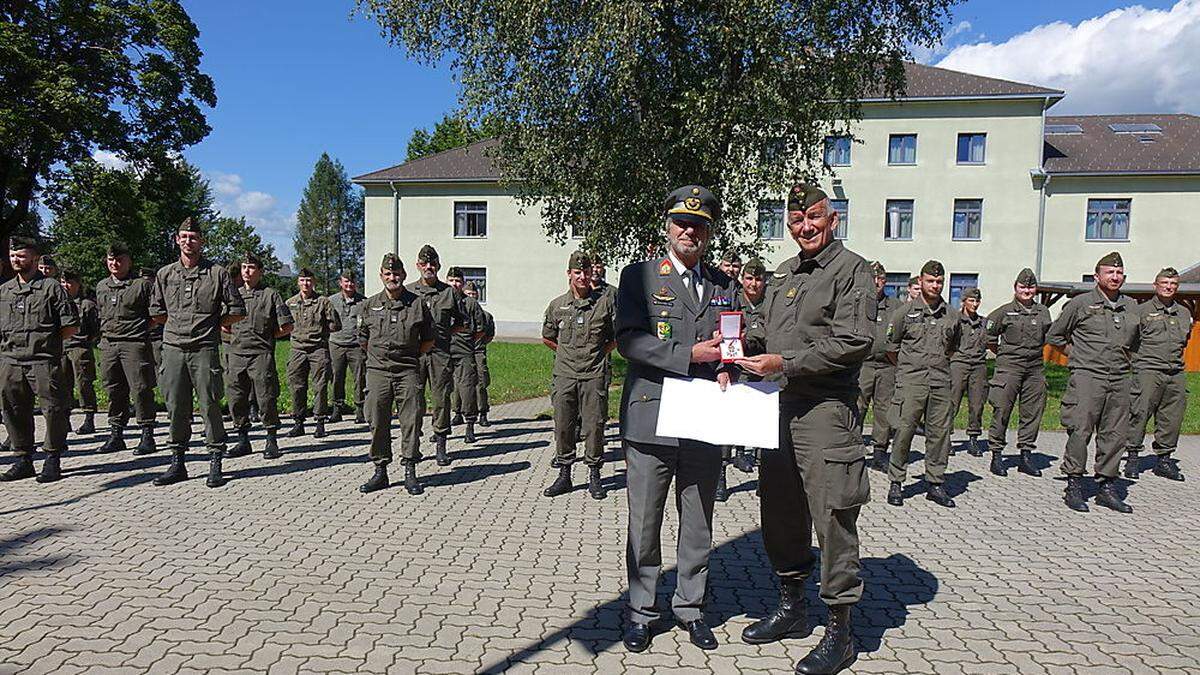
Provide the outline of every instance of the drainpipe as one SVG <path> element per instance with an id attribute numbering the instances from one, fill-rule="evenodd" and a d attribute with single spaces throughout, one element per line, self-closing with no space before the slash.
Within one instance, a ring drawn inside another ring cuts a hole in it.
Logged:
<path id="1" fill-rule="evenodd" d="M 1048 190 L 1052 177 L 1047 173 L 1043 173 L 1042 185 L 1039 194 L 1039 211 L 1035 266 L 1035 274 L 1039 280 L 1042 278 L 1042 271 L 1044 250 L 1045 232 L 1045 221 L 1046 203 Z"/>
<path id="2" fill-rule="evenodd" d="M 398 253 L 399 249 L 400 223 L 400 198 L 394 181 L 388 181 L 393 194 L 393 241 L 392 252 Z"/>

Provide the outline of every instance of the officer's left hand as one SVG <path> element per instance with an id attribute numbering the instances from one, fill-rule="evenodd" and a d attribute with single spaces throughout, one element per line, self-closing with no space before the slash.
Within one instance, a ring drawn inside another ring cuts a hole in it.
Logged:
<path id="1" fill-rule="evenodd" d="M 784 363 L 782 355 L 776 354 L 762 354 L 738 359 L 734 362 L 742 368 L 756 375 L 764 376 L 782 372 Z"/>

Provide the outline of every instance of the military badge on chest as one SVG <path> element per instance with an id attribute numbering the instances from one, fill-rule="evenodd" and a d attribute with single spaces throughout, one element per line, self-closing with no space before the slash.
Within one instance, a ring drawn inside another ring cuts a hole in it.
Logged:
<path id="1" fill-rule="evenodd" d="M 656 332 L 657 336 L 660 341 L 668 341 L 672 336 L 672 325 L 667 321 L 658 321 L 656 325 Z"/>

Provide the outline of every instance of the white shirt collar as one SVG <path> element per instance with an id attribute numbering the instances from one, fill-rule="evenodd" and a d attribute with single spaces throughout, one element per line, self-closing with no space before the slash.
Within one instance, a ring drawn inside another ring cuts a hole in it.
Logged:
<path id="1" fill-rule="evenodd" d="M 682 277 L 688 270 L 675 254 L 673 250 L 668 245 L 668 258 L 671 262 L 677 273 Z M 695 273 L 695 278 L 700 279 L 699 262 L 695 267 L 690 269 Z"/>

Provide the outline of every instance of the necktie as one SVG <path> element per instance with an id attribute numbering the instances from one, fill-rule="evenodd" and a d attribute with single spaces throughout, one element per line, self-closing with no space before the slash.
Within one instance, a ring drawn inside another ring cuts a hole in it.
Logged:
<path id="1" fill-rule="evenodd" d="M 695 270 L 687 270 L 687 277 L 689 281 L 690 289 L 689 289 L 697 301 L 701 298 L 700 285 L 700 278 Z"/>

